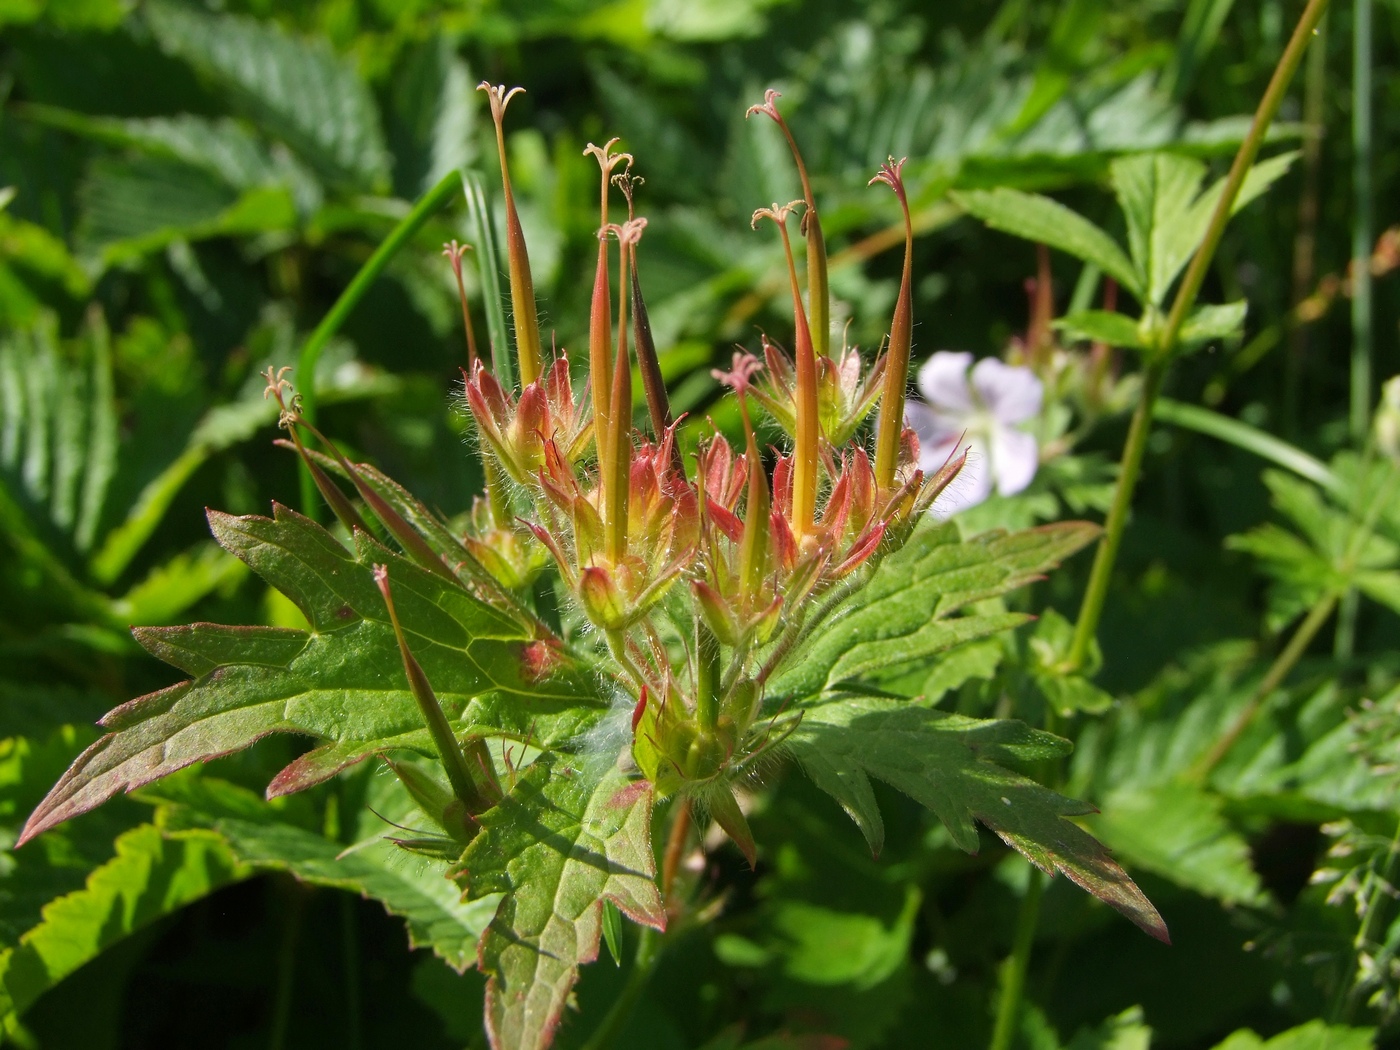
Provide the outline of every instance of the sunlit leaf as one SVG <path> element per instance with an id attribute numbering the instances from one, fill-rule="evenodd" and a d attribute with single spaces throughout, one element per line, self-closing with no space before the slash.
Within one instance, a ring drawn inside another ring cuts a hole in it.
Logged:
<path id="1" fill-rule="evenodd" d="M 40 994 L 106 949 L 133 932 L 249 873 L 248 869 L 237 862 L 217 835 L 203 830 L 167 836 L 153 825 L 143 825 L 117 838 L 115 857 L 90 875 L 85 886 L 46 905 L 41 923 L 23 935 L 18 945 L 0 954 L 0 1016 L 14 1016 L 29 1006 Z"/>
<path id="2" fill-rule="evenodd" d="M 191 7 L 166 3 L 149 3 L 142 10 L 161 47 L 217 81 L 235 103 L 259 125 L 291 146 L 317 173 L 330 180 L 368 189 L 384 183 L 388 170 L 388 157 L 373 98 L 355 70 L 322 42 L 300 40 L 267 23 L 237 16 L 208 14 Z"/>
<path id="3" fill-rule="evenodd" d="M 857 823 L 875 852 L 883 845 L 883 824 L 871 790 L 870 777 L 886 782 L 932 810 L 947 827 L 956 845 L 971 853 L 980 848 L 976 824 L 981 822 L 1046 873 L 1060 872 L 1119 911 L 1155 938 L 1167 940 L 1166 925 L 1148 900 L 1099 843 L 1067 818 L 1093 812 L 1093 807 L 1064 797 L 999 765 L 996 761 L 1038 759 L 1066 753 L 1068 742 L 1011 721 L 984 721 L 910 705 L 907 701 L 851 697 L 809 707 L 786 745 L 819 787 L 835 798 Z"/>
<path id="4" fill-rule="evenodd" d="M 359 534 L 354 555 L 311 521 L 279 507 L 274 519 L 209 514 L 217 540 L 297 604 L 314 630 L 204 626 L 141 629 L 137 637 L 156 653 L 201 677 L 126 703 L 102 720 L 110 732 L 83 753 L 30 818 L 25 838 L 196 761 L 243 749 L 271 732 L 303 733 L 324 742 L 278 774 L 268 792 L 280 794 L 308 787 L 379 750 L 401 746 L 432 754 L 418 709 L 400 670 L 398 649 L 383 600 L 371 577 L 373 564 L 390 565 L 398 609 L 416 655 L 449 715 L 479 732 L 497 732 L 543 742 L 576 734 L 603 703 L 589 677 L 561 661 L 549 680 L 534 680 L 538 667 L 526 651 L 531 642 L 514 619 Z M 513 696 L 515 703 L 500 704 L 501 695 Z"/>
<path id="5" fill-rule="evenodd" d="M 994 228 L 1064 251 L 1096 266 L 1141 300 L 1145 285 L 1144 278 L 1119 245 L 1103 230 L 1077 213 L 1050 198 L 1017 190 L 1002 188 L 988 191 L 971 190 L 955 193 L 952 199 L 966 210 Z"/>
<path id="6" fill-rule="evenodd" d="M 627 779 L 616 766 L 598 770 L 583 762 L 543 756 L 525 772 L 501 804 L 481 817 L 483 828 L 462 858 L 463 880 L 471 896 L 503 892 L 505 896 L 481 944 L 481 968 L 490 975 L 487 994 L 487 1026 L 497 1050 L 543 1050 L 552 1039 L 580 966 L 596 958 L 600 944 L 602 901 L 609 900 L 634 921 L 663 931 L 666 921 L 657 887 L 650 835 L 651 785 Z"/>
<path id="7" fill-rule="evenodd" d="M 964 541 L 953 524 L 932 525 L 915 533 L 906 546 L 881 563 L 867 583 L 820 620 L 784 663 L 785 669 L 771 682 L 771 692 L 803 698 L 811 697 L 844 681 L 924 659 L 959 644 L 1025 623 L 1025 615 L 1010 613 L 957 613 L 976 602 L 1003 594 L 1037 578 L 1098 536 L 1097 526 L 1072 521 L 1014 533 L 992 532 Z"/>

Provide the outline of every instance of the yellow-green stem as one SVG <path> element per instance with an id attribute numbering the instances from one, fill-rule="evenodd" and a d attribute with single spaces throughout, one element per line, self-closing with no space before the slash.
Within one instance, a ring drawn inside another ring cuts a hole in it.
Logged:
<path id="1" fill-rule="evenodd" d="M 795 364 L 797 381 L 796 426 L 793 472 L 793 527 L 799 541 L 812 531 L 815 519 L 818 455 L 818 398 L 815 354 L 800 294 L 791 244 L 784 220 L 778 222 L 790 278 L 795 318 Z"/>
<path id="2" fill-rule="evenodd" d="M 1248 133 L 1237 152 L 1204 239 L 1192 260 L 1180 285 L 1158 347 L 1158 352 L 1164 355 L 1174 352 L 1182 325 L 1195 301 L 1218 246 L 1240 190 L 1262 144 L 1314 32 L 1328 5 L 1328 0 L 1309 0 L 1279 61 L 1256 111 Z"/>
<path id="3" fill-rule="evenodd" d="M 1230 750 L 1253 721 L 1268 698 L 1283 682 L 1332 613 L 1340 595 L 1335 591 L 1329 591 L 1316 602 L 1289 642 L 1276 658 L 1236 719 L 1205 756 L 1188 771 L 1187 780 L 1199 783 L 1204 781 Z"/>
<path id="4" fill-rule="evenodd" d="M 1150 430 L 1152 410 L 1187 315 L 1193 307 L 1240 190 L 1317 25 L 1327 7 L 1328 0 L 1309 0 L 1258 106 L 1249 131 L 1234 160 L 1204 238 L 1188 266 L 1159 339 L 1145 370 L 1143 389 L 1124 448 L 1115 496 L 1081 607 L 1071 648 L 1062 670 L 1075 673 L 1085 666 L 1098 626 Z"/>
<path id="5" fill-rule="evenodd" d="M 912 337 L 912 266 L 913 228 L 906 194 L 897 174 L 891 183 L 898 197 L 905 222 L 905 251 L 901 283 L 891 327 L 877 432 L 875 474 L 877 489 L 886 490 L 893 488 L 901 435 L 904 425 L 904 404 Z"/>
<path id="6" fill-rule="evenodd" d="M 721 685 L 720 646 L 718 640 L 702 619 L 696 618 L 696 720 L 703 729 L 714 730 L 718 719 L 718 695 Z"/>

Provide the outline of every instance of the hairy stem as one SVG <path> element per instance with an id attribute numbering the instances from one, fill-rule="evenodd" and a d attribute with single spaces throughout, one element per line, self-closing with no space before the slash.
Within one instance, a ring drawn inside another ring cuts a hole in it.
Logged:
<path id="1" fill-rule="evenodd" d="M 663 856 L 661 888 L 663 899 L 672 912 L 677 910 L 672 905 L 671 897 L 692 822 L 690 801 L 684 797 L 677 797 L 669 833 Z"/>

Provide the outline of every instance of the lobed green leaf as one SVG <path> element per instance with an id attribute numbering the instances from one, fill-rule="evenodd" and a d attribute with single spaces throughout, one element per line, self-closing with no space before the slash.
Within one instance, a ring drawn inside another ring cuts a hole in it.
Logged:
<path id="1" fill-rule="evenodd" d="M 54 787 L 26 824 L 22 841 L 123 791 L 129 791 L 195 762 L 232 753 L 273 732 L 303 733 L 325 742 L 282 771 L 268 789 L 272 796 L 303 789 L 378 751 L 403 746 L 431 754 L 419 711 L 407 686 L 392 626 L 371 574 L 374 563 L 391 565 L 400 617 L 415 653 L 451 719 L 477 733 L 499 732 L 547 744 L 577 734 L 605 704 L 594 682 L 551 648 L 528 637 L 515 620 L 359 533 L 353 556 L 318 524 L 279 506 L 273 519 L 209 514 L 218 541 L 296 603 L 313 627 L 312 631 L 206 626 L 137 629 L 138 640 L 199 678 L 123 704 L 102 719 L 109 732 L 86 750 Z"/>
<path id="2" fill-rule="evenodd" d="M 630 781 L 617 765 L 599 772 L 584 764 L 544 755 L 531 765 L 501 804 L 481 817 L 482 830 L 463 855 L 461 878 L 472 898 L 491 893 L 506 894 L 480 945 L 480 965 L 488 975 L 486 1021 L 493 1045 L 501 1050 L 543 1050 L 551 1041 L 581 965 L 597 958 L 605 899 L 634 921 L 664 931 L 666 918 L 654 879 L 655 867 L 650 837 L 652 786 L 644 781 Z"/>
<path id="3" fill-rule="evenodd" d="M 1141 300 L 1145 293 L 1145 277 L 1108 233 L 1079 214 L 1047 197 L 1006 188 L 990 190 L 969 190 L 951 194 L 954 202 L 993 228 L 1064 251 L 1098 267 Z"/>
<path id="4" fill-rule="evenodd" d="M 1034 580 L 1098 536 L 1098 526 L 1070 521 L 1010 534 L 995 531 L 964 541 L 951 523 L 921 527 L 904 547 L 881 562 L 867 582 L 819 620 L 784 662 L 784 668 L 770 684 L 770 693 L 795 697 L 799 703 L 853 679 L 925 659 L 959 644 L 1014 627 L 1029 619 L 1020 613 L 981 613 L 953 616 L 971 604 L 1000 595 Z"/>
<path id="5" fill-rule="evenodd" d="M 809 707 L 786 745 L 821 789 L 831 795 L 853 818 L 877 853 L 883 844 L 883 825 L 870 784 L 871 776 L 891 785 L 932 810 L 949 830 L 956 845 L 970 853 L 978 850 L 977 822 L 982 823 L 1047 874 L 1059 871 L 1163 942 L 1169 938 L 1161 916 L 1122 869 L 1094 838 L 1066 818 L 1094 812 L 1092 807 L 1060 795 L 1000 765 L 997 760 L 1040 758 L 1067 753 L 1068 742 L 1013 721 L 973 719 L 885 698 L 849 697 Z"/>

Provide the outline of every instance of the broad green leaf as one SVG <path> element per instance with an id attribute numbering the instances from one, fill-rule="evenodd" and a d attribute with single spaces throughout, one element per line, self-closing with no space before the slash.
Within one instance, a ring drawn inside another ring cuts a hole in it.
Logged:
<path id="1" fill-rule="evenodd" d="M 1097 526 L 1070 521 L 1015 533 L 991 532 L 962 541 L 954 524 L 921 527 L 903 548 L 879 564 L 867 583 L 841 602 L 809 632 L 784 663 L 785 668 L 770 684 L 770 692 L 805 700 L 846 681 L 927 658 L 953 646 L 1019 625 L 1028 618 L 1020 613 L 987 613 L 953 614 L 973 603 L 1003 594 L 1037 578 L 1099 535 Z"/>
<path id="2" fill-rule="evenodd" d="M 528 768 L 501 804 L 481 817 L 482 830 L 461 858 L 462 879 L 471 898 L 494 893 L 506 894 L 481 944 L 480 966 L 488 975 L 486 1022 L 494 1046 L 501 1050 L 542 1050 L 550 1043 L 581 965 L 597 957 L 600 939 L 602 902 L 609 899 L 632 920 L 664 931 L 665 915 L 657 886 L 650 834 L 652 790 L 646 782 L 630 781 L 617 766 L 597 770 L 601 757 L 590 763 L 545 755 Z"/>
<path id="3" fill-rule="evenodd" d="M 883 845 L 883 826 L 868 778 L 884 781 L 932 810 L 947 827 L 956 845 L 971 853 L 980 847 L 975 822 L 983 823 L 1045 873 L 1060 872 L 1131 919 L 1150 935 L 1166 941 L 1166 928 L 1156 910 L 1100 844 L 1066 817 L 1086 815 L 1093 808 L 1062 796 L 997 764 L 997 760 L 1027 760 L 1065 754 L 1068 742 L 1013 721 L 972 719 L 895 700 L 853 697 L 809 707 L 786 745 L 819 787 L 835 798 L 857 823 L 875 852 Z"/>
<path id="4" fill-rule="evenodd" d="M 1184 782 L 1172 782 L 1149 787 L 1127 786 L 1106 796 L 1101 813 L 1088 819 L 1088 826 L 1105 844 L 1128 863 L 1168 879 L 1181 886 L 1227 903 L 1262 904 L 1265 898 L 1260 880 L 1252 867 L 1248 842 L 1222 816 L 1220 799 Z"/>
<path id="5" fill-rule="evenodd" d="M 1226 304 L 1198 306 L 1188 315 L 1179 332 L 1179 345 L 1184 350 L 1196 349 L 1208 343 L 1233 338 L 1241 333 L 1249 305 L 1245 299 Z"/>
<path id="6" fill-rule="evenodd" d="M 238 863 L 218 836 L 205 830 L 166 835 L 153 825 L 143 825 L 117 838 L 115 857 L 92 873 L 85 886 L 46 905 L 41 923 L 23 935 L 18 945 L 0 954 L 0 1017 L 11 1018 L 24 1010 L 43 992 L 122 938 L 235 880 L 248 876 L 249 869 Z"/>
<path id="7" fill-rule="evenodd" d="M 288 35 L 273 24 L 236 16 L 207 14 L 195 8 L 163 2 L 147 4 L 143 9 L 149 26 L 162 47 L 216 81 L 249 118 L 288 145 L 321 176 L 367 190 L 379 187 L 387 180 L 389 161 L 375 104 L 367 86 L 352 67 L 320 41 L 307 41 Z"/>
<path id="8" fill-rule="evenodd" d="M 179 829 L 203 827 L 219 834 L 236 860 L 256 871 L 286 871 L 303 882 L 355 892 L 382 903 L 388 912 L 405 919 L 411 947 L 427 947 L 460 973 L 476 963 L 478 942 L 496 907 L 497 900 L 464 901 L 459 888 L 447 875 L 447 864 L 405 852 L 382 833 L 367 842 L 351 848 L 279 816 L 278 809 L 244 789 L 205 776 L 153 789 L 156 797 L 179 804 L 162 810 L 165 825 Z M 396 831 L 384 824 L 383 833 Z"/>
<path id="9" fill-rule="evenodd" d="M 411 200 L 430 190 L 450 171 L 463 169 L 474 160 L 476 139 L 474 116 L 480 95 L 476 92 L 466 63 L 458 56 L 455 42 L 444 33 L 423 42 L 406 56 L 403 75 L 395 78 L 390 131 L 394 157 L 394 183 L 399 196 Z"/>
<path id="10" fill-rule="evenodd" d="M 1170 282 L 1187 257 L 1178 258 L 1168 244 L 1177 234 L 1175 228 L 1189 211 L 1205 173 L 1205 165 L 1195 159 L 1167 153 L 1151 153 L 1119 159 L 1110 167 L 1113 186 L 1126 220 L 1130 252 L 1137 269 L 1145 277 L 1146 305 L 1160 306 Z"/>
<path id="11" fill-rule="evenodd" d="M 1134 261 L 1146 278 L 1145 288 L 1151 305 L 1162 306 L 1173 283 L 1202 241 L 1224 188 L 1223 177 L 1197 196 L 1206 168 L 1197 160 L 1173 154 L 1155 153 L 1119 159 L 1110 167 L 1114 187 L 1128 223 L 1130 244 Z M 1233 215 L 1259 196 L 1288 169 L 1298 153 L 1285 153 L 1256 164 L 1249 172 L 1231 209 Z"/>
<path id="12" fill-rule="evenodd" d="M 1145 286 L 1143 277 L 1119 245 L 1103 230 L 1072 210 L 1047 197 L 1004 188 L 991 190 L 967 190 L 951 195 L 956 203 L 991 226 L 1019 237 L 1062 250 L 1098 267 L 1141 300 Z"/>
<path id="13" fill-rule="evenodd" d="M 1093 684 L 1090 678 L 1103 663 L 1097 645 L 1092 646 L 1089 660 L 1083 674 L 1065 674 L 1062 669 L 1072 647 L 1074 626 L 1055 609 L 1047 609 L 1042 612 L 1028 641 L 1031 675 L 1046 700 L 1065 718 L 1079 711 L 1097 714 L 1107 710 L 1113 705 L 1113 697 Z"/>
<path id="14" fill-rule="evenodd" d="M 196 241 L 216 237 L 253 235 L 296 227 L 297 213 L 289 190 L 278 186 L 258 187 L 239 193 L 206 170 L 162 157 L 139 155 L 127 158 L 100 158 L 92 164 L 80 193 L 82 214 L 76 237 L 80 248 L 108 267 L 139 259 L 181 241 Z"/>
<path id="15" fill-rule="evenodd" d="M 1079 310 L 1056 321 L 1054 326 L 1067 334 L 1069 338 L 1103 343 L 1113 347 L 1122 347 L 1136 349 L 1146 349 L 1148 344 L 1136 320 L 1124 314 L 1101 310 Z"/>
<path id="16" fill-rule="evenodd" d="M 1041 674 L 1035 676 L 1036 683 L 1045 698 L 1062 717 L 1068 717 L 1078 712 L 1101 714 L 1113 706 L 1113 697 L 1093 684 L 1091 680 L 1079 675 Z"/>
<path id="17" fill-rule="evenodd" d="M 399 614 L 416 655 L 449 716 L 463 731 L 528 736 L 543 744 L 576 735 L 605 703 L 588 675 L 573 669 L 566 659 L 543 653 L 513 618 L 359 534 L 353 555 L 317 524 L 280 506 L 273 519 L 209 514 L 216 539 L 299 607 L 313 631 L 207 625 L 139 629 L 137 640 L 199 678 L 129 702 L 110 713 L 101 723 L 110 731 L 81 755 L 29 820 L 25 838 L 100 804 L 118 791 L 134 789 L 192 763 L 245 748 L 270 732 L 303 733 L 325 742 L 282 771 L 268 789 L 274 795 L 303 789 L 380 750 L 402 746 L 432 755 L 418 709 L 402 673 L 399 653 L 383 600 L 371 577 L 373 564 L 388 565 Z M 552 678 L 537 680 L 541 667 L 558 667 Z"/>
<path id="18" fill-rule="evenodd" d="M 60 718 L 89 721 L 92 699 L 53 689 L 23 691 L 24 687 L 0 682 L 0 700 L 5 703 L 6 724 L 17 724 L 35 733 L 35 738 L 10 737 L 0 741 L 0 950 L 17 946 L 20 936 L 42 921 L 42 910 L 52 899 L 82 888 L 88 875 L 113 858 L 113 840 L 147 819 L 148 810 L 134 805 L 112 806 L 62 828 L 32 848 L 14 849 L 20 826 L 47 789 L 95 734 L 84 725 L 54 725 Z M 13 709 L 18 705 L 33 706 L 36 701 L 45 704 L 46 725 L 37 711 L 27 719 Z"/>
<path id="19" fill-rule="evenodd" d="M 972 679 L 988 679 L 994 675 L 1006 655 L 1006 650 L 1000 639 L 988 638 L 956 647 L 942 656 L 923 680 L 918 691 L 929 702 L 935 702 L 946 693 L 959 688 Z"/>
<path id="20" fill-rule="evenodd" d="M 99 157 L 90 167 L 81 190 L 82 218 L 76 235 L 80 246 L 93 254 L 109 244 L 143 240 L 154 246 L 160 234 L 170 240 L 211 225 L 238 200 L 238 193 L 209 172 L 171 159 L 138 155 L 133 157 Z"/>
<path id="21" fill-rule="evenodd" d="M 1236 1031 L 1216 1046 L 1213 1050 L 1368 1050 L 1375 1045 L 1376 1031 L 1372 1029 L 1328 1024 L 1321 1020 L 1312 1020 L 1303 1025 L 1289 1029 L 1267 1040 L 1246 1029 Z"/>
<path id="22" fill-rule="evenodd" d="M 70 298 L 82 301 L 91 293 L 91 280 L 69 251 L 64 241 L 43 227 L 3 212 L 3 202 L 7 193 L 13 197 L 13 190 L 0 189 L 0 320 L 12 328 L 28 327 L 36 323 L 44 311 L 45 297 L 41 291 L 30 286 L 36 279 L 46 286 L 58 286 Z"/>

